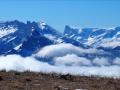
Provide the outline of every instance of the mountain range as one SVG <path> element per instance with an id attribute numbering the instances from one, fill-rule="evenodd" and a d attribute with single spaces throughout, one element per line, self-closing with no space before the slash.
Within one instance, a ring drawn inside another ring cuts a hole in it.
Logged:
<path id="1" fill-rule="evenodd" d="M 73 46 L 81 48 L 85 50 L 90 49 L 95 49 L 99 52 L 97 53 L 92 54 L 88 52 L 85 54 L 80 56 L 90 58 L 91 56 L 96 57 L 107 57 L 112 59 L 118 57 L 120 57 L 119 52 L 120 54 L 120 27 L 117 27 L 108 29 L 90 28 L 81 28 L 73 27 L 66 25 L 63 33 L 61 33 L 50 26 L 43 22 L 33 22 L 27 21 L 27 23 L 24 23 L 17 20 L 13 20 L 15 21 L 0 22 L 0 55 L 18 54 L 25 57 L 28 56 L 30 56 L 37 53 L 44 47 L 50 45 L 64 44 L 63 43 L 74 45 Z M 105 53 L 101 54 L 100 54 L 98 53 L 102 51 Z"/>

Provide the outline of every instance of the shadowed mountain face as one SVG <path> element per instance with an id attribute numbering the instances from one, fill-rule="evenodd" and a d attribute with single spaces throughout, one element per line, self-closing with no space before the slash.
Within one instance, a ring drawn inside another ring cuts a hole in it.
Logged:
<path id="1" fill-rule="evenodd" d="M 0 43 L 1 41 L 0 46 L 0 54 L 9 53 L 19 53 L 29 55 L 34 52 L 41 48 L 42 47 L 48 45 L 53 44 L 53 42 L 47 38 L 43 36 L 44 31 L 43 33 L 42 28 L 39 28 L 38 23 L 33 22 L 31 23 L 32 22 L 27 22 L 27 24 L 17 21 L 12 21 L 10 22 L 0 23 Z"/>
<path id="2" fill-rule="evenodd" d="M 68 38 L 64 35 L 43 22 L 39 23 L 40 22 L 29 22 L 29 20 L 26 24 L 18 21 L 16 20 L 14 21 L 4 22 L 0 23 L 0 54 L 20 54 L 24 56 L 27 56 L 32 54 L 36 52 L 42 48 L 42 47 L 53 44 L 64 43 L 70 43 L 77 46 L 82 47 L 88 47 L 72 39 Z"/>
<path id="3" fill-rule="evenodd" d="M 43 22 L 32 22 L 28 21 L 27 23 L 20 22 L 16 20 L 15 21 L 3 22 L 0 23 L 0 55 L 17 54 L 24 56 L 29 56 L 36 53 L 42 48 L 46 46 L 51 45 L 63 43 L 68 43 L 81 48 L 85 49 L 94 48 L 98 50 L 102 50 L 106 52 L 109 52 L 109 54 L 101 55 L 102 54 L 95 55 L 97 54 L 90 54 L 88 53 L 80 56 L 82 56 L 89 58 L 98 56 L 103 57 L 107 57 L 105 56 L 112 58 L 119 57 L 120 44 L 120 27 L 119 27 L 112 29 L 107 29 L 89 28 L 85 28 L 81 29 L 77 28 L 72 28 L 68 26 L 65 27 L 65 30 L 63 34 L 59 32 L 50 26 Z"/>

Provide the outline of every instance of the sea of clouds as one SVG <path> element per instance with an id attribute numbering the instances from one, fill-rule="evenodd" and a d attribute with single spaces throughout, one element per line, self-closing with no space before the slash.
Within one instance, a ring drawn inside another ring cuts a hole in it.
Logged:
<path id="1" fill-rule="evenodd" d="M 95 54 L 97 53 L 102 54 L 106 52 L 95 50 L 97 49 L 84 49 L 74 46 L 70 44 L 56 44 L 58 45 L 53 45 L 47 46 L 41 49 L 38 53 L 33 55 L 29 57 L 22 57 L 18 55 L 14 55 L 0 56 L 0 70 L 2 70 L 11 71 L 11 70 L 23 72 L 24 71 L 29 71 L 27 70 L 34 72 L 40 72 L 49 73 L 53 72 L 57 73 L 66 74 L 68 73 L 74 75 L 82 75 L 89 76 L 93 75 L 98 76 L 111 77 L 115 77 L 119 78 L 120 76 L 120 58 L 117 58 L 111 61 L 109 59 L 102 57 L 104 58 L 101 58 L 97 57 L 92 60 L 90 60 L 84 57 L 80 57 L 79 55 L 87 53 L 91 54 Z M 44 62 L 40 60 L 36 59 L 36 57 L 39 58 L 39 57 L 46 58 L 51 58 L 52 56 L 52 59 L 51 60 L 55 63 L 52 65 L 47 62 Z"/>

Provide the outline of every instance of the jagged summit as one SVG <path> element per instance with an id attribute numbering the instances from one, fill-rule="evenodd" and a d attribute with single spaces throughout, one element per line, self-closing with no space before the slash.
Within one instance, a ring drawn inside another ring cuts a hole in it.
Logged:
<path id="1" fill-rule="evenodd" d="M 45 29 L 47 24 L 45 22 L 41 21 L 42 22 L 38 22 L 40 28 L 43 30 Z"/>

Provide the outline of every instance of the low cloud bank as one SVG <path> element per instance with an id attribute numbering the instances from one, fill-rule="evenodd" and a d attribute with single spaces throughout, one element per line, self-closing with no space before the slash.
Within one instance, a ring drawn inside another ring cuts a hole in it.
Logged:
<path id="1" fill-rule="evenodd" d="M 55 57 L 54 59 L 55 65 L 59 65 L 72 66 L 99 66 L 97 67 L 104 66 L 108 66 L 115 65 L 120 66 L 120 58 L 113 59 L 112 61 L 107 58 L 101 57 L 103 58 L 100 58 L 96 57 L 95 59 L 91 60 L 88 59 L 84 57 L 80 57 L 74 54 L 67 54 L 67 55 L 60 57 Z"/>
<path id="2" fill-rule="evenodd" d="M 20 56 L 16 55 L 10 55 L 6 56 L 1 56 L 0 59 L 0 70 L 4 70 L 8 71 L 12 70 L 19 71 L 23 71 L 27 70 L 34 71 L 39 71 L 40 68 L 40 64 L 42 64 L 38 61 L 31 57 L 24 58 Z"/>
<path id="3" fill-rule="evenodd" d="M 118 77 L 116 78 L 120 77 L 120 66 L 118 65 L 102 66 L 80 66 L 76 65 L 75 64 L 80 63 L 82 62 L 78 60 L 78 62 L 76 61 L 72 61 L 72 57 L 70 62 L 74 64 L 74 65 L 70 66 L 62 65 L 51 65 L 47 63 L 42 62 L 37 60 L 32 57 L 23 58 L 23 57 L 16 55 L 9 55 L 7 56 L 1 56 L 0 59 L 0 70 L 4 70 L 8 71 L 12 70 L 19 71 L 25 71 L 27 70 L 35 72 L 43 72 L 48 73 L 53 72 L 65 74 L 70 73 L 68 74 L 77 75 L 82 75 L 89 76 L 94 75 L 98 76 L 113 77 Z M 82 60 L 86 61 L 89 65 L 91 63 L 85 59 Z M 56 59 L 56 63 L 60 64 L 58 59 L 58 63 Z M 68 56 L 67 55 L 65 60 L 66 60 Z M 73 55 L 73 57 L 77 57 L 75 56 Z M 62 62 L 64 63 L 63 59 Z M 84 64 L 83 61 L 82 64 Z"/>
<path id="4" fill-rule="evenodd" d="M 54 58 L 55 65 L 61 65 L 74 66 L 83 66 L 81 65 L 91 66 L 92 65 L 91 61 L 87 59 L 82 57 L 78 57 L 77 55 L 73 54 L 67 54 L 67 55 L 62 57 L 58 57 Z"/>
<path id="5" fill-rule="evenodd" d="M 74 46 L 70 44 L 61 44 L 57 45 L 53 45 L 47 46 L 40 50 L 37 54 L 33 55 L 30 57 L 22 57 L 18 55 L 14 55 L 0 56 L 0 70 L 4 70 L 9 71 L 13 70 L 18 71 L 26 71 L 28 70 L 34 72 L 42 72 L 47 73 L 54 72 L 63 74 L 67 74 L 68 73 L 74 75 L 82 75 L 89 76 L 94 75 L 98 76 L 113 77 L 119 77 L 120 79 L 120 58 L 117 58 L 113 60 L 112 61 L 108 59 L 103 57 L 102 58 L 98 57 L 100 58 L 97 57 L 91 60 L 88 59 L 84 57 L 80 57 L 79 55 L 86 53 L 92 54 L 104 52 L 102 51 L 99 52 L 98 50 L 94 49 L 84 49 Z M 53 57 L 50 60 L 54 62 L 54 64 L 52 65 L 47 62 L 42 62 L 42 60 L 37 60 L 36 57 L 49 58 Z"/>
<path id="6" fill-rule="evenodd" d="M 64 56 L 68 54 L 74 54 L 78 55 L 89 54 L 87 53 L 92 54 L 96 54 L 103 55 L 107 52 L 101 51 L 103 50 L 91 49 L 84 49 L 79 47 L 73 46 L 75 45 L 69 44 L 64 43 L 62 44 L 50 45 L 45 47 L 38 52 L 35 56 L 38 57 L 42 57 L 43 58 L 48 57 L 46 58 L 55 57 L 59 57 Z"/>

